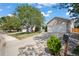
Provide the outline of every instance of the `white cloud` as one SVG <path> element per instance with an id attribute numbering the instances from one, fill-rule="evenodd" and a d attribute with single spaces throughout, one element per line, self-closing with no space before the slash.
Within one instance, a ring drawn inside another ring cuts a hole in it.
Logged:
<path id="1" fill-rule="evenodd" d="M 1 12 L 3 9 L 0 9 Z"/>
<path id="2" fill-rule="evenodd" d="M 42 8 L 42 6 L 38 5 L 37 8 Z"/>
<path id="3" fill-rule="evenodd" d="M 8 14 L 8 16 L 14 16 L 12 14 Z"/>
<path id="4" fill-rule="evenodd" d="M 66 15 L 69 16 L 69 13 L 71 12 L 66 12 Z"/>
<path id="5" fill-rule="evenodd" d="M 47 17 L 51 15 L 50 14 L 53 12 L 50 10 L 48 11 L 46 12 L 48 13 L 42 12 L 40 13 L 44 15 L 43 16 Z"/>
<path id="6" fill-rule="evenodd" d="M 38 3 L 39 5 L 48 6 L 56 5 L 56 3 Z"/>
<path id="7" fill-rule="evenodd" d="M 38 4 L 46 6 L 50 5 L 49 4 L 43 3 L 38 3 Z"/>
<path id="8" fill-rule="evenodd" d="M 49 9 L 48 13 L 52 13 L 51 9 L 50 11 Z"/>
<path id="9" fill-rule="evenodd" d="M 69 7 L 70 10 L 74 9 L 72 8 L 74 7 Z"/>
<path id="10" fill-rule="evenodd" d="M 45 14 L 47 13 L 42 12 L 40 13 L 44 15 L 42 16 L 48 17 L 49 15 L 49 13 Z"/>

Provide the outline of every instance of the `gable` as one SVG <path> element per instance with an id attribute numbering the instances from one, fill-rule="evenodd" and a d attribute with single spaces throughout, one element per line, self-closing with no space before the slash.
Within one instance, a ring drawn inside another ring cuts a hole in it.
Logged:
<path id="1" fill-rule="evenodd" d="M 57 17 L 54 18 L 47 23 L 48 27 L 50 24 L 50 26 L 54 25 L 65 24 L 70 23 L 70 20 Z"/>

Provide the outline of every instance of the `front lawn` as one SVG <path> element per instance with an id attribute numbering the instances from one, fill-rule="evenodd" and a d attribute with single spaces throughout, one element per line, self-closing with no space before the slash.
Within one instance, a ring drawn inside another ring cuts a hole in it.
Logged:
<path id="1" fill-rule="evenodd" d="M 8 35 L 13 36 L 21 40 L 22 39 L 35 35 L 39 34 L 39 32 L 28 33 L 26 32 L 14 32 L 12 33 L 8 33 Z"/>

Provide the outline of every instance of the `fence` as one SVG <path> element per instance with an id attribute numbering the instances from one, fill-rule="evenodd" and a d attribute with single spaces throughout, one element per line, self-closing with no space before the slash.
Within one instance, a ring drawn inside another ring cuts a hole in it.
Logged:
<path id="1" fill-rule="evenodd" d="M 71 32 L 74 32 L 79 33 L 79 28 L 72 28 Z"/>

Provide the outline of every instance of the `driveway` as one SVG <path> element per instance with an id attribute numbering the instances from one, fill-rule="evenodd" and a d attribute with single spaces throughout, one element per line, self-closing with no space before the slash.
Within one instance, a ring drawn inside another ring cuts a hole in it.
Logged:
<path id="1" fill-rule="evenodd" d="M 18 48 L 25 47 L 23 46 L 30 45 L 35 45 L 36 44 L 34 40 L 32 39 L 36 36 L 40 36 L 42 34 L 35 35 L 21 40 L 16 39 L 15 37 L 9 36 L 5 34 L 0 35 L 3 37 L 5 41 L 4 45 L 6 46 L 2 47 L 2 50 L 1 55 L 10 56 L 17 56 L 19 53 Z"/>

